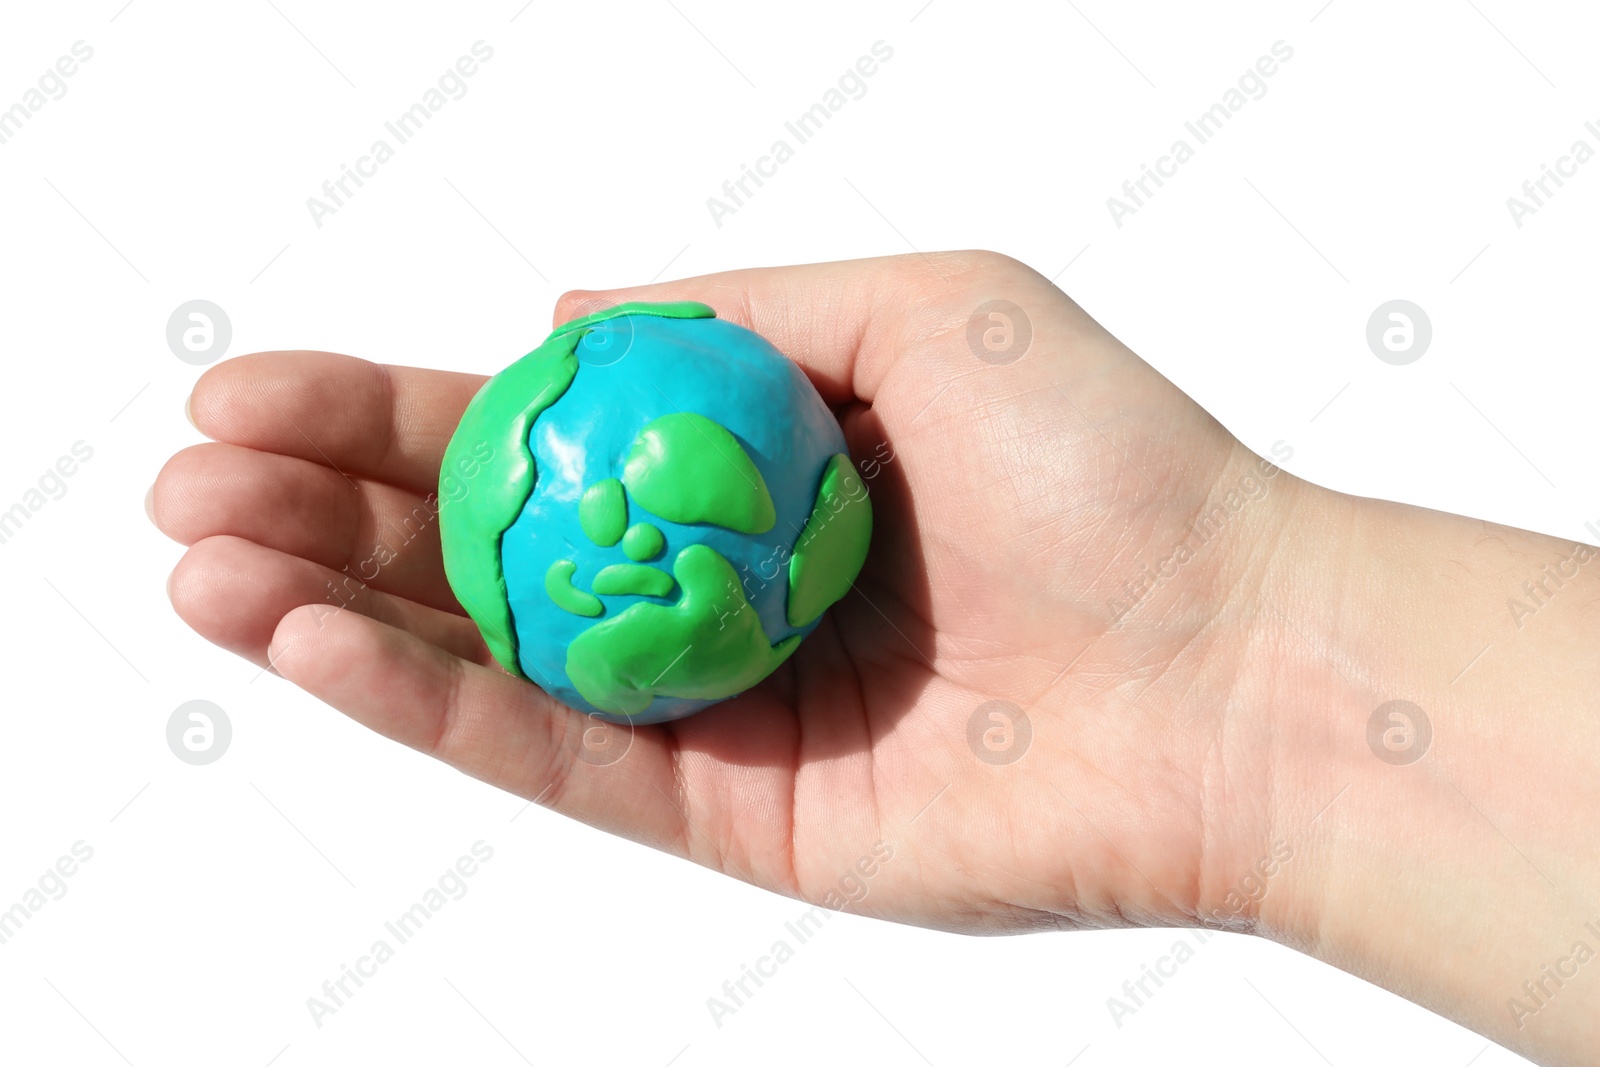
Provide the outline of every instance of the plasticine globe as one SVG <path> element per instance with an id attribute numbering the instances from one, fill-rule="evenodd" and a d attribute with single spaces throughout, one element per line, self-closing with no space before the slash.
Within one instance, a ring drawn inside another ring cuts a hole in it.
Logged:
<path id="1" fill-rule="evenodd" d="M 485 384 L 467 409 L 443 457 L 439 498 L 444 565 L 452 588 L 500 665 L 573 707 L 614 722 L 656 723 L 688 715 L 758 684 L 789 657 L 830 605 L 849 591 L 865 559 L 871 528 L 871 506 L 834 417 L 803 373 L 767 341 L 696 303 L 630 303 L 558 327 L 543 344 Z"/>

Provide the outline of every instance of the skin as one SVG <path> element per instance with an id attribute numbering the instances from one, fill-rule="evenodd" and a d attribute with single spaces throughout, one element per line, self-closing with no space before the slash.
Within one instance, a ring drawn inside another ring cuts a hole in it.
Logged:
<path id="1" fill-rule="evenodd" d="M 1540 570 L 1574 551 L 1569 541 L 1317 487 L 1263 462 L 1037 273 L 1001 255 L 968 252 L 735 272 L 559 300 L 554 323 L 624 300 L 698 300 L 766 336 L 804 368 L 837 414 L 874 497 L 875 544 L 860 580 L 784 667 L 754 690 L 684 721 L 611 733 L 495 667 L 443 579 L 435 522 L 407 542 L 392 532 L 435 491 L 442 450 L 482 377 L 397 367 L 312 351 L 230 359 L 205 373 L 191 399 L 191 419 L 211 441 L 177 453 L 162 470 L 149 500 L 154 522 L 188 549 L 168 583 L 175 610 L 202 636 L 280 675 L 379 733 L 573 817 L 799 899 L 839 904 L 840 881 L 885 842 L 856 912 L 974 935 L 1138 925 L 1223 927 L 1270 937 L 1393 990 L 1545 1064 L 1584 1064 L 1600 1034 L 1600 962 L 1570 962 L 1577 940 L 1600 952 L 1600 852 L 1586 845 L 1600 807 L 1600 563 L 1570 564 L 1559 586 Z M 1375 708 L 1397 698 L 1420 705 L 1432 726 L 1431 749 L 1407 766 L 1377 758 L 1366 732 Z M 1033 327 L 1027 350 L 1004 366 L 977 359 L 966 330 L 977 306 L 997 298 L 1019 305 Z M 1024 711 L 1032 741 L 979 714 L 1000 755 L 967 740 L 976 709 L 998 699 Z M 1528 579 L 1546 582 L 1536 611 L 1517 620 L 1507 606 Z M 1533 1000 L 1522 987 L 1548 964 L 1571 976 Z M 1204 544 L 1190 527 L 1221 504 Z M 398 551 L 365 567 L 381 539 Z"/>

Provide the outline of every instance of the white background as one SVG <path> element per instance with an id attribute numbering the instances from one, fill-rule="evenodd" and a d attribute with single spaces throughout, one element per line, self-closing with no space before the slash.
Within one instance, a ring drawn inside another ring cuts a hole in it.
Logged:
<path id="1" fill-rule="evenodd" d="M 972 940 L 839 915 L 738 1013 L 715 1026 L 705 1001 L 781 936 L 801 905 L 579 826 L 392 745 L 191 634 L 171 612 L 162 583 L 181 551 L 146 523 L 141 500 L 167 454 L 197 440 L 181 409 L 199 371 L 167 349 L 166 318 L 184 300 L 214 300 L 234 324 L 229 354 L 297 346 L 490 374 L 542 340 L 558 293 L 731 268 L 948 248 L 994 247 L 1035 265 L 1259 452 L 1289 444 L 1288 470 L 1320 483 L 1582 539 L 1600 509 L 1592 489 L 1598 160 L 1518 229 L 1505 201 L 1600 119 L 1594 13 L 1579 4 L 1484 0 L 1183 3 L 815 2 L 786 8 L 705 0 L 600 5 L 511 0 L 444 5 L 95 0 L 0 10 L 0 108 L 13 104 L 79 39 L 94 55 L 0 152 L 0 336 L 4 362 L 0 511 L 81 439 L 94 456 L 0 553 L 6 729 L 0 752 L 0 909 L 13 903 L 80 839 L 94 855 L 0 952 L 0 1059 L 80 1064 L 613 1063 L 1135 1064 L 1187 1061 L 1501 1066 L 1524 1061 L 1392 995 L 1268 943 L 1219 935 L 1119 1028 L 1105 1002 L 1183 934 L 1155 930 Z M 494 850 L 468 888 L 319 1028 L 305 1004 L 480 839 Z M 426 128 L 319 229 L 305 205 L 480 38 L 495 54 Z M 1145 207 L 1116 227 L 1105 203 L 1281 39 L 1294 57 Z M 796 157 L 719 228 L 705 203 L 881 39 L 894 55 Z M 1363 338 L 1371 310 L 1393 297 L 1418 302 L 1433 320 L 1432 348 L 1409 367 L 1380 363 Z M 193 768 L 168 751 L 164 727 L 174 707 L 199 697 L 225 708 L 235 736 L 220 762 Z"/>

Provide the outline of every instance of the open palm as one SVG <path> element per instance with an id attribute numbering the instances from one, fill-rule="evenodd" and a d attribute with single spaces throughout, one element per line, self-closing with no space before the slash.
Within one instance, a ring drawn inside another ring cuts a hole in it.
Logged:
<path id="1" fill-rule="evenodd" d="M 779 892 L 925 926 L 994 932 L 1039 926 L 1193 922 L 1266 845 L 1265 770 L 1226 739 L 1251 726 L 1229 702 L 1249 630 L 1217 623 L 1233 586 L 1249 578 L 1257 545 L 1299 483 L 1276 474 L 1270 505 L 1224 508 L 1222 532 L 1174 565 L 1171 552 L 1220 500 L 1260 476 L 1256 457 L 1036 273 L 1002 256 L 958 253 L 735 272 L 602 294 L 569 293 L 556 309 L 556 323 L 622 300 L 698 300 L 765 336 L 804 368 L 838 416 L 874 500 L 874 545 L 860 580 L 784 667 L 755 689 L 690 718 L 658 726 L 605 727 L 498 669 L 444 580 L 433 503 L 443 449 L 481 378 L 308 352 L 255 354 L 218 365 L 194 389 L 191 416 L 212 442 L 180 452 L 164 467 L 151 498 L 157 525 L 189 548 L 168 586 L 177 611 L 199 634 L 278 673 L 372 729 L 523 797 Z"/>

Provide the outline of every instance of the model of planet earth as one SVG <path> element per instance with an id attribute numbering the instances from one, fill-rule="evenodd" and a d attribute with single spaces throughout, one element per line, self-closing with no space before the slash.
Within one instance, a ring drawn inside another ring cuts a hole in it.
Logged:
<path id="1" fill-rule="evenodd" d="M 615 722 L 652 723 L 683 717 L 758 684 L 790 657 L 832 604 L 848 593 L 866 557 L 871 528 L 871 506 L 835 418 L 802 371 L 759 335 L 717 317 L 709 306 L 689 303 L 621 305 L 565 324 L 530 353 L 487 382 L 469 405 L 444 455 L 439 496 L 444 566 L 452 588 L 499 664 L 573 707 Z"/>

